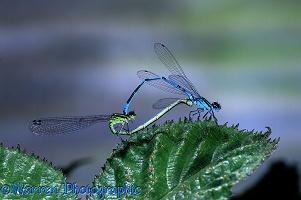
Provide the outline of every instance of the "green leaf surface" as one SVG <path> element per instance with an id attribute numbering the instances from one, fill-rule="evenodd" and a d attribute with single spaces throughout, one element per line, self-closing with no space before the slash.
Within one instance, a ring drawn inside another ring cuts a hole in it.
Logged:
<path id="1" fill-rule="evenodd" d="M 64 194 L 64 187 L 66 180 L 61 171 L 55 169 L 48 163 L 44 160 L 40 160 L 36 158 L 33 154 L 28 155 L 23 151 L 21 151 L 19 146 L 15 149 L 10 149 L 4 148 L 1 143 L 0 148 L 0 199 L 76 199 L 76 194 L 72 193 Z"/>
<path id="2" fill-rule="evenodd" d="M 225 199 L 232 195 L 231 188 L 234 184 L 248 176 L 276 149 L 279 139 L 270 140 L 271 129 L 267 127 L 267 132 L 254 133 L 254 131 L 238 130 L 238 126 L 217 125 L 215 122 L 209 120 L 192 122 L 186 119 L 177 123 L 169 122 L 161 126 L 155 126 L 133 135 L 126 141 L 119 145 L 107 161 L 104 167 L 101 175 L 96 177 L 94 181 L 95 194 L 90 197 L 97 199 L 102 198 L 109 199 L 113 198 L 144 199 Z"/>

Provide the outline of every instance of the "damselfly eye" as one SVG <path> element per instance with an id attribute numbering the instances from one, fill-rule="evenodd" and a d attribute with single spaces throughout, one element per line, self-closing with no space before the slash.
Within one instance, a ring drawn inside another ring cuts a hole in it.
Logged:
<path id="1" fill-rule="evenodd" d="M 129 111 L 128 115 L 131 116 L 136 116 L 136 113 L 133 111 Z"/>
<path id="2" fill-rule="evenodd" d="M 221 109 L 221 105 L 217 102 L 214 102 L 211 104 L 213 108 L 217 111 L 219 111 Z"/>

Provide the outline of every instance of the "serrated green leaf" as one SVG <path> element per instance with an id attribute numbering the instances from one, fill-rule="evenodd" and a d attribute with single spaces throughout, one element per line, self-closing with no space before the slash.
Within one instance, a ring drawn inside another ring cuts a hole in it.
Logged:
<path id="1" fill-rule="evenodd" d="M 36 158 L 33 154 L 29 155 L 22 151 L 21 151 L 19 146 L 15 149 L 10 149 L 4 148 L 1 143 L 0 148 L 0 199 L 76 199 L 76 194 L 70 192 L 67 194 L 64 193 L 64 186 L 66 179 L 63 175 L 61 171 L 55 169 L 48 163 L 44 160 L 40 160 Z"/>
<path id="2" fill-rule="evenodd" d="M 112 198 L 125 197 L 129 199 L 183 199 L 226 199 L 232 194 L 230 189 L 236 183 L 249 175 L 276 149 L 279 139 L 274 140 L 271 142 L 268 138 L 271 133 L 270 127 L 266 133 L 255 133 L 252 131 L 238 130 L 238 126 L 217 125 L 215 122 L 209 120 L 192 122 L 188 120 L 176 122 L 169 122 L 161 126 L 156 126 L 133 135 L 126 141 L 119 145 L 105 164 L 102 174 L 94 179 L 94 187 L 99 190 L 90 198 Z"/>

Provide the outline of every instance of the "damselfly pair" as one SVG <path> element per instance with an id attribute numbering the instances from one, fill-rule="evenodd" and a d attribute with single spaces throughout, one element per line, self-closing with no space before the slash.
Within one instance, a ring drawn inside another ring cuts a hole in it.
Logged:
<path id="1" fill-rule="evenodd" d="M 143 129 L 163 116 L 173 108 L 179 104 L 185 104 L 189 106 L 196 105 L 198 106 L 197 110 L 191 111 L 189 115 L 190 118 L 196 114 L 200 115 L 200 113 L 205 112 L 204 118 L 208 113 L 213 117 L 216 122 L 217 120 L 214 114 L 214 111 L 218 111 L 222 108 L 218 102 L 210 103 L 208 100 L 201 96 L 199 94 L 191 82 L 187 77 L 177 61 L 167 47 L 157 42 L 154 46 L 155 51 L 160 60 L 172 74 L 167 78 L 155 74 L 146 70 L 142 70 L 137 72 L 138 77 L 142 79 L 141 83 L 134 91 L 124 106 L 123 113 L 115 113 L 111 115 L 76 116 L 68 117 L 57 117 L 43 118 L 36 120 L 34 120 L 30 123 L 29 128 L 32 133 L 39 135 L 57 135 L 69 133 L 86 128 L 94 124 L 101 122 L 109 121 L 109 126 L 113 134 L 118 134 L 129 135 Z M 163 109 L 162 111 L 142 125 L 131 131 L 123 127 L 131 120 L 135 119 L 136 115 L 133 111 L 128 111 L 130 104 L 137 93 L 144 83 L 147 83 L 162 90 L 177 94 L 186 95 L 188 99 L 164 98 L 159 100 L 153 104 L 153 108 L 158 109 Z M 116 130 L 115 125 L 120 125 L 120 130 Z"/>

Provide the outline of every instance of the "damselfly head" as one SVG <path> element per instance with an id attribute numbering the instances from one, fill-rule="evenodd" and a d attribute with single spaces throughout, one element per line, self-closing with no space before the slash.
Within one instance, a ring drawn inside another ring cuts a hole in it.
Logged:
<path id="1" fill-rule="evenodd" d="M 136 117 L 136 113 L 133 111 L 129 111 L 128 116 L 131 118 L 135 118 Z"/>
<path id="2" fill-rule="evenodd" d="M 210 105 L 212 106 L 214 110 L 219 111 L 221 109 L 221 105 L 217 102 L 214 102 Z"/>

